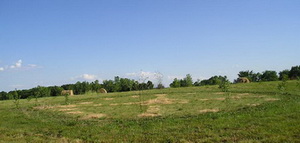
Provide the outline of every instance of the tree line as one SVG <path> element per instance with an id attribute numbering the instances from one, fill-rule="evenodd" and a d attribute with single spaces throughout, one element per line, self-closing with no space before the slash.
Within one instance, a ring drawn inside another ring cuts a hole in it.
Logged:
<path id="1" fill-rule="evenodd" d="M 52 86 L 46 87 L 42 86 L 38 86 L 30 89 L 18 90 L 7 92 L 3 92 L 5 91 L 0 92 L 0 100 L 5 100 L 14 99 L 14 95 L 18 95 L 20 99 L 33 98 L 45 97 L 56 96 L 61 96 L 61 92 L 64 90 L 73 90 L 73 93 L 76 95 L 84 94 L 88 92 L 98 92 L 102 88 L 106 89 L 109 92 L 121 92 L 125 91 L 144 90 L 153 89 L 154 85 L 152 81 L 142 82 L 138 82 L 138 81 L 126 78 L 120 78 L 119 76 L 115 76 L 114 80 L 104 80 L 102 84 L 97 80 L 96 80 L 92 82 L 82 81 L 84 82 L 79 82 L 79 81 L 74 84 L 67 84 L 60 86 Z M 163 88 L 163 87 L 160 83 L 157 88 Z"/>
<path id="2" fill-rule="evenodd" d="M 101 83 L 97 80 L 90 82 L 84 81 L 79 83 L 79 81 L 74 84 L 67 84 L 60 86 L 50 86 L 48 87 L 38 86 L 30 89 L 18 90 L 7 92 L 3 92 L 5 91 L 0 92 L 0 100 L 14 99 L 14 96 L 17 95 L 22 99 L 31 98 L 48 97 L 53 96 L 60 96 L 63 89 L 64 90 L 73 90 L 74 94 L 77 95 L 84 94 L 88 92 L 98 92 L 102 88 L 106 89 L 109 92 L 120 92 L 127 91 L 144 90 L 153 89 L 154 85 L 152 81 L 142 82 L 138 82 L 138 81 L 126 78 L 121 78 L 117 76 L 112 80 L 105 80 Z M 300 66 L 295 66 L 288 70 L 288 69 L 278 72 L 280 73 L 275 72 L 277 71 L 267 70 L 261 73 L 257 72 L 258 73 L 249 70 L 243 71 L 239 71 L 237 80 L 236 78 L 233 83 L 238 83 L 238 78 L 245 77 L 249 79 L 251 82 L 270 81 L 285 80 L 289 79 L 292 80 L 300 78 Z M 182 87 L 200 86 L 211 85 L 218 85 L 226 83 L 230 83 L 226 76 L 213 76 L 208 79 L 202 80 L 198 80 L 194 83 L 191 74 L 187 74 L 185 78 L 181 79 L 175 78 L 169 86 L 173 88 Z M 156 88 L 164 88 L 164 85 L 160 82 Z"/>
<path id="3" fill-rule="evenodd" d="M 299 79 L 300 77 L 300 66 L 292 66 L 290 70 L 288 69 L 281 71 L 278 73 L 275 71 L 270 70 L 266 70 L 262 73 L 258 72 L 257 73 L 249 70 L 244 71 L 240 71 L 238 74 L 238 78 L 234 80 L 234 83 L 237 83 L 239 78 L 247 78 L 251 82 L 269 81 L 286 80 L 290 79 L 291 80 Z M 229 83 L 229 81 L 226 76 L 213 76 L 208 79 L 203 80 L 199 80 L 199 79 L 195 82 L 194 83 L 190 74 L 187 74 L 185 78 L 181 79 L 175 78 L 171 84 L 170 83 L 170 87 L 174 88 L 181 87 L 201 86 L 210 85 L 219 85 L 223 83 Z"/>

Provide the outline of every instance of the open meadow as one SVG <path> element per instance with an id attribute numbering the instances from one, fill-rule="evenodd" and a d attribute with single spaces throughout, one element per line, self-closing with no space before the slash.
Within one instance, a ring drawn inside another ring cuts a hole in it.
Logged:
<path id="1" fill-rule="evenodd" d="M 288 81 L 284 94 L 279 91 L 277 87 L 280 81 L 274 82 L 262 82 L 243 84 L 232 84 L 228 92 L 223 92 L 216 86 L 186 87 L 188 88 L 172 88 L 137 91 L 104 94 L 90 93 L 83 95 L 70 96 L 67 104 L 65 104 L 65 96 L 53 97 L 49 97 L 27 100 L 29 99 L 21 99 L 17 109 L 14 100 L 0 101 L 0 142 L 300 142 L 300 88 L 297 84 L 297 81 Z"/>

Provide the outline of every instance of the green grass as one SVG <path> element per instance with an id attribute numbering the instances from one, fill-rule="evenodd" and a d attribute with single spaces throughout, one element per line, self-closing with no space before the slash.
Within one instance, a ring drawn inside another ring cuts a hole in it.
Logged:
<path id="1" fill-rule="evenodd" d="M 6 101 L 0 101 L 0 142 L 300 142 L 300 90 L 295 81 L 288 81 L 287 86 L 287 90 L 288 94 L 281 95 L 276 86 L 281 82 L 268 82 L 244 84 L 237 84 L 231 85 L 229 93 L 220 92 L 217 86 L 194 87 L 186 88 L 167 89 L 143 91 L 140 97 L 137 91 L 133 92 L 113 93 L 98 95 L 94 93 L 88 93 L 87 95 L 71 96 L 69 99 L 70 105 L 64 105 L 64 97 L 54 97 L 40 98 L 37 103 L 35 100 L 20 100 L 20 108 L 17 110 L 12 100 Z"/>

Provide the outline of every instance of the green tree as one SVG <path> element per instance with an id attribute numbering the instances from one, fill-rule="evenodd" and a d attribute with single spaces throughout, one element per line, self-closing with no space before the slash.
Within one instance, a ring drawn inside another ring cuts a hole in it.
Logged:
<path id="1" fill-rule="evenodd" d="M 300 77 L 300 66 L 295 66 L 293 67 L 292 67 L 289 73 L 289 78 L 292 79 L 298 79 L 296 78 Z"/>
<path id="2" fill-rule="evenodd" d="M 3 91 L 1 92 L 0 93 L 0 100 L 8 100 L 9 99 L 8 94 L 8 93 Z"/>
<path id="3" fill-rule="evenodd" d="M 239 78 L 244 77 L 248 78 L 251 82 L 256 82 L 260 81 L 261 77 L 261 75 L 258 71 L 258 73 L 256 73 L 252 71 L 246 70 L 248 71 L 240 71 L 238 75 Z"/>
<path id="4" fill-rule="evenodd" d="M 103 87 L 109 92 L 114 92 L 115 87 L 114 86 L 114 81 L 112 80 L 104 80 L 103 83 Z"/>
<path id="5" fill-rule="evenodd" d="M 264 71 L 261 77 L 261 80 L 264 81 L 274 81 L 278 80 L 278 76 L 276 71 L 271 71 L 268 70 Z"/>
<path id="6" fill-rule="evenodd" d="M 280 72 L 279 73 L 279 80 L 286 80 L 284 79 L 289 77 L 289 75 L 290 71 L 286 69 L 287 70 L 284 70 Z"/>
<path id="7" fill-rule="evenodd" d="M 192 78 L 190 74 L 187 74 L 185 78 L 181 80 L 180 81 L 180 87 L 189 87 L 193 86 L 193 82 Z"/>
<path id="8" fill-rule="evenodd" d="M 150 81 L 148 81 L 147 84 L 147 89 L 153 89 L 154 88 L 154 84 Z"/>
<path id="9" fill-rule="evenodd" d="M 177 88 L 181 86 L 180 79 L 179 81 L 176 77 L 170 85 L 170 87 L 175 88 Z"/>

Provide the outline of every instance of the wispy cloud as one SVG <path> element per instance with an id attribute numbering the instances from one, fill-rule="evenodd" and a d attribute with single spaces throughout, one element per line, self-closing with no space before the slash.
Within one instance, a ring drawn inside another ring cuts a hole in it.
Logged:
<path id="1" fill-rule="evenodd" d="M 172 76 L 168 76 L 166 77 L 170 80 L 176 79 L 175 78 L 179 79 L 183 79 L 185 77 L 183 76 L 176 76 L 170 75 Z"/>
<path id="2" fill-rule="evenodd" d="M 163 76 L 164 75 L 158 72 L 151 72 L 139 71 L 141 72 L 126 73 L 125 75 L 130 78 L 133 78 L 142 82 L 148 80 L 154 81 L 157 80 L 162 80 Z"/>
<path id="3" fill-rule="evenodd" d="M 71 78 L 71 80 L 83 80 L 92 81 L 97 79 L 99 78 L 95 75 L 89 74 L 84 74 Z"/>
<path id="4" fill-rule="evenodd" d="M 11 69 L 20 68 L 22 67 L 22 60 L 18 60 L 15 64 L 10 66 Z"/>
<path id="5" fill-rule="evenodd" d="M 15 63 L 12 65 L 7 65 L 3 67 L 0 67 L 0 71 L 4 71 L 12 69 L 10 70 L 18 70 L 16 69 L 20 70 L 19 69 L 23 70 L 27 70 L 32 69 L 39 68 L 39 66 L 34 64 L 28 64 L 24 66 L 23 63 L 23 61 L 21 59 L 19 60 Z"/>

